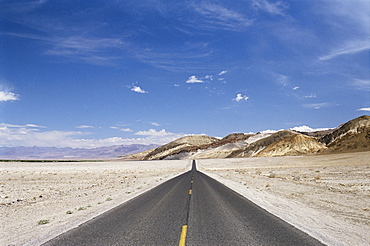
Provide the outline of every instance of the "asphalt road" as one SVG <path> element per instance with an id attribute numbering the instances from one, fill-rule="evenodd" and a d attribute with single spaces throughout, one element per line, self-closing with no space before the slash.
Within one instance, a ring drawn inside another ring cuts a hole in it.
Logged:
<path id="1" fill-rule="evenodd" d="M 194 161 L 192 170 L 166 182 L 143 194 L 47 242 L 43 245 L 186 245 L 295 245 L 322 245 L 320 242 L 264 210 L 217 181 L 196 170 Z"/>

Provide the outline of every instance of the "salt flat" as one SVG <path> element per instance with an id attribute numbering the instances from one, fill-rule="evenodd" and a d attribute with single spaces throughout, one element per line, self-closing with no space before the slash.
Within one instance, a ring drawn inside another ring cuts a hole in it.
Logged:
<path id="1" fill-rule="evenodd" d="M 191 161 L 152 161 L 130 162 L 49 162 L 0 162 L 0 214 L 1 218 L 0 231 L 0 245 L 37 245 L 124 202 L 190 169 Z"/>
<path id="2" fill-rule="evenodd" d="M 369 245 L 370 239 L 370 152 L 360 152 L 356 153 L 308 156 L 234 159 L 214 159 L 197 161 L 198 169 L 228 186 L 265 209 L 329 245 Z"/>
<path id="3" fill-rule="evenodd" d="M 198 170 L 210 175 L 272 213 L 330 245 L 366 245 L 370 240 L 370 173 L 370 152 L 359 152 L 359 153 L 312 156 L 230 159 L 207 159 L 197 161 Z M 1 225 L 0 245 L 37 245 L 134 197 L 181 173 L 191 169 L 191 160 L 179 160 L 181 161 L 74 162 L 49 163 L 27 162 L 0 162 L 0 205 Z"/>

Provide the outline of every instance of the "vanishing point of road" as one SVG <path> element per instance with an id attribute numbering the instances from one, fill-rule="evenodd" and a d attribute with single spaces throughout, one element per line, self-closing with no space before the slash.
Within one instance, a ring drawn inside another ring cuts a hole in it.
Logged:
<path id="1" fill-rule="evenodd" d="M 170 245 L 259 245 L 306 245 L 323 245 L 319 241 L 266 211 L 219 182 L 196 170 L 196 164 L 193 160 L 192 170 L 174 178 L 123 204 L 114 208 L 103 214 L 75 228 L 60 235 L 44 244 L 49 246 L 64 245 L 155 245 L 161 246 Z"/>

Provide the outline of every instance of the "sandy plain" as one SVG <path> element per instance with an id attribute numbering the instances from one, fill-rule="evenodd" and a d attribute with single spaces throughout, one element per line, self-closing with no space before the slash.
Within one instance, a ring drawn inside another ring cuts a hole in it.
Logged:
<path id="1" fill-rule="evenodd" d="M 328 245 L 370 245 L 370 152 L 310 156 L 232 159 L 211 159 L 197 160 L 198 169 L 223 183 L 260 206 Z M 41 163 L 33 162 L 0 162 L 0 214 L 1 218 L 0 231 L 0 245 L 37 245 L 102 213 L 190 169 L 191 160 L 180 160 L 178 161 L 131 161 Z"/>

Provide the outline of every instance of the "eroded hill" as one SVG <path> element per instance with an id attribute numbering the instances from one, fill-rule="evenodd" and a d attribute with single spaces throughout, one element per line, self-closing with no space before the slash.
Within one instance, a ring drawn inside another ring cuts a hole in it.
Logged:
<path id="1" fill-rule="evenodd" d="M 187 136 L 152 150 L 132 156 L 128 156 L 129 159 L 148 160 L 173 159 L 193 159 L 226 158 L 261 157 L 286 156 L 307 155 L 314 154 L 365 151 L 370 151 L 370 116 L 361 116 L 346 123 L 335 129 L 309 133 L 305 132 L 298 132 L 290 130 L 284 130 L 273 133 L 260 133 L 254 134 L 234 133 L 220 139 L 203 135 Z"/>

